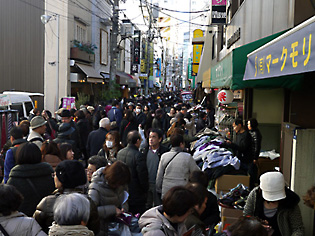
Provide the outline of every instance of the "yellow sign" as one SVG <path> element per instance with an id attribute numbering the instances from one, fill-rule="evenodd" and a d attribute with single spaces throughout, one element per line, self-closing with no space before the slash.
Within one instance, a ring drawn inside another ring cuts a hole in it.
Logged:
<path id="1" fill-rule="evenodd" d="M 140 64 L 141 73 L 146 73 L 146 67 L 145 64 L 146 66 L 145 59 L 141 59 L 141 66 Z"/>
<path id="2" fill-rule="evenodd" d="M 193 74 L 195 74 L 197 75 L 199 67 L 199 64 L 201 57 L 203 46 L 203 44 L 194 44 L 193 47 L 193 57 L 192 70 Z M 199 29 L 195 29 L 193 33 L 193 38 L 198 38 L 203 37 L 203 31 Z"/>

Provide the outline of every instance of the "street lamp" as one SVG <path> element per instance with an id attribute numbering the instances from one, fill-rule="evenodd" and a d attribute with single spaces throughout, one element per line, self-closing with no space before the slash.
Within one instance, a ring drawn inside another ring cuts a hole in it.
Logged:
<path id="1" fill-rule="evenodd" d="M 57 21 L 57 48 L 56 55 L 57 53 L 56 62 L 56 98 L 55 103 L 56 109 L 57 111 L 59 107 L 58 103 L 59 105 L 59 45 L 60 41 L 59 32 L 59 15 L 57 14 L 55 14 L 51 16 L 49 15 L 41 15 L 41 21 L 44 25 L 46 24 L 52 19 Z M 51 65 L 53 65 L 52 63 Z"/>

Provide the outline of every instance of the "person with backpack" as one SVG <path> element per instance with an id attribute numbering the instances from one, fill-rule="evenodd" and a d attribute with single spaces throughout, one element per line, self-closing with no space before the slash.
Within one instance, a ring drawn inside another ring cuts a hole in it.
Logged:
<path id="1" fill-rule="evenodd" d="M 11 137 L 10 138 L 11 144 L 12 142 L 12 147 L 7 151 L 4 162 L 4 180 L 3 178 L 4 183 L 7 183 L 11 169 L 16 165 L 16 153 L 18 146 L 22 144 L 23 143 L 28 142 L 24 139 L 23 138 L 23 130 L 19 127 L 13 127 L 10 132 Z"/>
<path id="2" fill-rule="evenodd" d="M 31 120 L 30 125 L 31 130 L 29 135 L 27 141 L 36 144 L 39 148 L 39 149 L 41 148 L 43 141 L 44 143 L 44 139 L 42 136 L 46 131 L 46 125 L 47 121 L 42 117 L 40 116 L 36 116 Z"/>
<path id="3" fill-rule="evenodd" d="M 119 108 L 119 102 L 116 100 L 114 100 L 112 104 L 112 108 L 108 111 L 107 115 L 110 120 L 110 122 L 116 121 L 117 126 L 120 127 L 120 124 L 122 120 L 123 116 L 121 110 Z"/>

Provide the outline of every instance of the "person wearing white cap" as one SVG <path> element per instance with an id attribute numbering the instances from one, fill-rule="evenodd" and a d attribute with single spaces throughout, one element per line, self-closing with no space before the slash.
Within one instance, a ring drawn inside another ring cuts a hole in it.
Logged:
<path id="1" fill-rule="evenodd" d="M 297 236 L 304 236 L 304 228 L 301 213 L 298 204 L 300 200 L 299 196 L 288 188 L 285 187 L 285 183 L 284 176 L 279 172 L 268 172 L 260 176 L 260 185 L 251 191 L 246 202 L 243 214 L 245 216 L 255 216 L 266 221 L 270 227 L 273 236 L 275 235 L 286 236 L 292 235 Z"/>
<path id="2" fill-rule="evenodd" d="M 31 120 L 30 124 L 30 128 L 31 130 L 27 140 L 29 142 L 31 142 L 35 144 L 40 148 L 41 148 L 44 138 L 41 136 L 45 133 L 46 129 L 46 125 L 47 121 L 42 117 L 40 116 L 36 116 Z"/>

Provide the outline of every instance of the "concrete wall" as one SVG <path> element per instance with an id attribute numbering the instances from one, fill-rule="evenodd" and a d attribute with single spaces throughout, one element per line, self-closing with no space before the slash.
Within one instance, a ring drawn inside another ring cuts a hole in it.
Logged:
<path id="1" fill-rule="evenodd" d="M 235 48 L 262 38 L 284 30 L 293 27 L 294 23 L 294 0 L 246 0 L 239 8 L 233 17 L 230 24 L 226 27 L 226 41 L 230 38 L 238 28 L 241 28 L 241 36 L 239 40 L 228 49 L 225 47 L 220 53 L 220 60 L 226 56 L 229 52 Z"/>
<path id="2" fill-rule="evenodd" d="M 37 92 L 44 93 L 44 82 L 43 77 L 44 71 L 43 67 L 44 63 L 44 27 L 39 17 L 44 13 L 44 1 L 37 1 L 34 3 L 29 0 L 25 1 L 0 1 L 0 82 L 0 92 L 13 89 L 19 91 Z M 38 100 L 39 104 L 39 108 L 43 108 L 43 100 L 42 98 Z M 34 6 L 29 5 L 30 2 Z"/>

